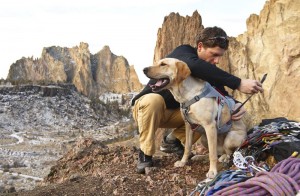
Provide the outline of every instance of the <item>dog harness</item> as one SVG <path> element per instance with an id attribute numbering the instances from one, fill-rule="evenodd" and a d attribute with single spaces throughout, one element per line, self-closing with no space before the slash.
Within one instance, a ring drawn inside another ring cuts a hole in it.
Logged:
<path id="1" fill-rule="evenodd" d="M 192 130 L 203 131 L 202 127 L 200 125 L 192 123 L 188 116 L 188 113 L 190 109 L 190 106 L 198 101 L 202 98 L 206 97 L 207 98 L 216 98 L 218 104 L 217 119 L 216 117 L 217 123 L 217 127 L 218 133 L 225 133 L 229 131 L 232 125 L 232 123 L 230 119 L 228 122 L 221 126 L 220 124 L 221 114 L 222 109 L 226 103 L 230 110 L 230 113 L 232 113 L 235 103 L 233 99 L 228 97 L 228 98 L 224 96 L 221 94 L 207 82 L 205 82 L 205 85 L 201 93 L 190 100 L 181 104 L 181 109 L 186 121 L 191 125 Z"/>

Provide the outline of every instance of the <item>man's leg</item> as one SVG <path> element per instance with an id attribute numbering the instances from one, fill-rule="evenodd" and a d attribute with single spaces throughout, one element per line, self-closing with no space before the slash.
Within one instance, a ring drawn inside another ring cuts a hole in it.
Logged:
<path id="1" fill-rule="evenodd" d="M 164 138 L 160 147 L 160 150 L 167 153 L 175 153 L 181 155 L 183 154 L 186 135 L 185 130 L 185 124 L 181 114 L 181 112 L 178 108 L 177 110 L 173 110 L 170 114 L 168 120 L 166 120 L 166 123 L 161 126 L 166 128 L 173 127 L 177 127 L 170 133 Z M 199 139 L 201 135 L 198 131 L 194 131 L 193 135 L 193 139 L 192 143 L 194 144 Z"/>
<path id="2" fill-rule="evenodd" d="M 171 110 L 167 110 L 166 113 L 166 119 L 164 119 L 164 121 L 161 126 L 163 128 L 174 128 L 180 132 L 184 134 L 183 138 L 184 137 L 185 138 L 185 124 L 182 118 L 181 114 L 180 109 L 175 109 Z M 184 146 L 183 146 L 181 141 L 173 134 L 171 133 L 175 130 L 172 130 L 168 135 L 164 137 L 160 146 L 160 151 L 167 153 L 175 153 L 179 155 L 180 156 L 183 154 L 184 150 Z"/>
<path id="3" fill-rule="evenodd" d="M 146 167 L 151 167 L 153 164 L 152 160 L 152 156 L 155 152 L 155 133 L 159 126 L 164 116 L 166 108 L 164 100 L 161 95 L 152 93 L 145 95 L 140 98 L 136 100 L 135 104 L 133 108 L 133 117 L 137 123 L 139 134 L 140 149 L 139 156 L 139 161 L 137 167 L 137 173 L 144 173 Z"/>
<path id="4" fill-rule="evenodd" d="M 184 131 L 181 129 L 175 129 L 168 135 L 173 135 L 169 137 L 174 137 L 178 138 L 181 142 L 183 144 L 185 144 L 185 128 Z M 192 144 L 196 143 L 196 142 L 201 136 L 200 132 L 196 131 L 193 131 L 193 139 Z"/>

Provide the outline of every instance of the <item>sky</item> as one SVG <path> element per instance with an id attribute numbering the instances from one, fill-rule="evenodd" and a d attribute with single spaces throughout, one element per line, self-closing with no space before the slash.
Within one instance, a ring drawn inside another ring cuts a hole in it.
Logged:
<path id="1" fill-rule="evenodd" d="M 238 36 L 246 31 L 246 19 L 252 14 L 259 14 L 265 4 L 266 0 L 171 0 L 92 0 L 52 0 L 48 1 L 40 0 L 1 0 L 0 13 L 0 78 L 6 79 L 10 65 L 23 57 L 29 57 L 40 58 L 43 47 L 57 46 L 70 48 L 75 46 L 79 46 L 80 42 L 88 43 L 90 52 L 94 54 L 98 52 L 106 45 L 110 47 L 112 53 L 118 56 L 124 56 L 135 69 L 141 82 L 145 85 L 148 80 L 142 72 L 142 68 L 152 65 L 158 29 L 162 27 L 164 17 L 169 15 L 172 12 L 178 13 L 182 16 L 191 16 L 196 9 L 202 18 L 202 23 L 204 27 L 213 26 L 218 26 L 222 28 L 227 32 L 228 36 Z"/>

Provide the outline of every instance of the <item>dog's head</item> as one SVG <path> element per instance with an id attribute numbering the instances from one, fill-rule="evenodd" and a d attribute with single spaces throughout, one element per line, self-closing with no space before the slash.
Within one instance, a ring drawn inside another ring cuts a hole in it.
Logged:
<path id="1" fill-rule="evenodd" d="M 174 85 L 178 85 L 192 73 L 186 63 L 177 59 L 173 58 L 164 58 L 156 63 L 152 66 L 144 68 L 144 70 L 143 71 L 145 75 L 151 79 L 155 79 L 158 81 L 154 84 L 149 86 L 151 87 L 153 92 L 157 92 L 162 90 L 171 88 Z"/>

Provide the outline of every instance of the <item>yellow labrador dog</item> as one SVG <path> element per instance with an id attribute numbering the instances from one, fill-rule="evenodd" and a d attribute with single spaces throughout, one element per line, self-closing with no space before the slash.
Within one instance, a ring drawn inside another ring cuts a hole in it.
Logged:
<path id="1" fill-rule="evenodd" d="M 192 147 L 192 137 L 193 131 L 190 124 L 200 124 L 204 129 L 207 137 L 201 138 L 201 142 L 204 142 L 203 146 L 208 146 L 209 153 L 210 167 L 206 177 L 213 178 L 217 175 L 217 168 L 218 154 L 222 155 L 218 161 L 228 161 L 228 159 L 234 150 L 241 145 L 246 136 L 246 128 L 242 121 L 233 121 L 228 131 L 222 133 L 218 133 L 218 128 L 222 125 L 226 125 L 226 122 L 231 122 L 231 112 L 227 104 L 220 108 L 216 97 L 198 96 L 206 92 L 208 83 L 200 79 L 192 77 L 187 64 L 182 61 L 172 58 L 165 58 L 156 63 L 154 66 L 147 67 L 143 70 L 146 76 L 152 79 L 157 79 L 157 83 L 151 86 L 153 91 L 156 92 L 165 89 L 169 89 L 173 96 L 181 105 L 181 111 L 186 123 L 186 138 L 184 154 L 181 160 L 175 163 L 175 167 L 182 167 L 187 163 Z M 188 105 L 188 107 L 184 109 L 183 105 Z"/>

